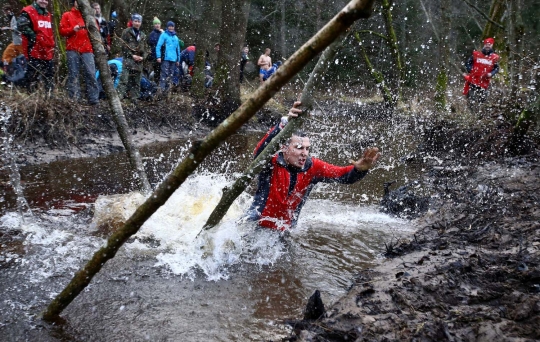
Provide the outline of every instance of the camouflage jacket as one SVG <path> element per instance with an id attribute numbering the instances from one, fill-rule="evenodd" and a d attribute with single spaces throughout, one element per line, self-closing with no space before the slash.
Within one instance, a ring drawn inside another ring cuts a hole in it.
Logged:
<path id="1" fill-rule="evenodd" d="M 122 41 L 123 67 L 124 70 L 143 71 L 143 62 L 146 58 L 148 54 L 146 39 L 146 35 L 140 30 L 138 36 L 135 33 L 134 29 L 130 27 L 125 29 L 122 33 L 121 37 Z M 133 55 L 141 56 L 143 60 L 139 62 L 135 62 L 133 59 Z"/>

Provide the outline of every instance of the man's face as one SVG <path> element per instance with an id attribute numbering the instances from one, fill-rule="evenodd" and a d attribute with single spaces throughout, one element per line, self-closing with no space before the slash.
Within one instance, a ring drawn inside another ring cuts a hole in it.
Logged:
<path id="1" fill-rule="evenodd" d="M 159 23 L 155 24 L 154 25 L 154 29 L 159 30 L 161 29 L 161 24 Z"/>
<path id="2" fill-rule="evenodd" d="M 249 52 L 249 48 L 245 47 L 244 49 L 244 53 L 247 54 Z"/>
<path id="3" fill-rule="evenodd" d="M 174 32 L 175 27 L 173 26 L 168 26 L 167 29 L 169 32 Z"/>
<path id="4" fill-rule="evenodd" d="M 493 48 L 493 44 L 487 42 L 487 43 L 484 44 L 484 49 L 485 49 L 489 50 Z"/>
<path id="5" fill-rule="evenodd" d="M 271 51 L 270 49 L 266 49 L 265 51 L 265 55 L 268 56 L 270 55 Z"/>
<path id="6" fill-rule="evenodd" d="M 44 9 L 46 8 L 48 4 L 48 0 L 36 0 L 36 2 L 38 5 L 40 7 Z"/>
<path id="7" fill-rule="evenodd" d="M 96 16 L 100 16 L 101 14 L 101 10 L 99 5 L 97 5 L 94 7 L 95 13 Z"/>
<path id="8" fill-rule="evenodd" d="M 292 136 L 289 144 L 284 146 L 282 150 L 284 158 L 287 164 L 294 166 L 298 168 L 303 168 L 306 162 L 309 155 L 310 147 L 310 142 L 309 138 L 305 137 Z"/>
<path id="9" fill-rule="evenodd" d="M 132 20 L 132 25 L 135 29 L 139 29 L 141 25 L 141 21 L 139 20 Z"/>

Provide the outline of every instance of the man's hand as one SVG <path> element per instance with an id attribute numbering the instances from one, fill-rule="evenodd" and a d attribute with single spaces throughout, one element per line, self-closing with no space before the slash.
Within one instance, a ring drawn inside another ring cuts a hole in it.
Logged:
<path id="1" fill-rule="evenodd" d="M 161 63 L 161 58 L 157 58 L 157 62 L 160 63 Z"/>
<path id="2" fill-rule="evenodd" d="M 379 153 L 379 149 L 375 147 L 371 148 L 367 148 L 364 152 L 363 157 L 357 161 L 350 160 L 349 162 L 354 165 L 357 171 L 367 171 L 373 167 L 377 161 L 381 154 Z"/>
<path id="3" fill-rule="evenodd" d="M 289 118 L 294 117 L 298 117 L 298 115 L 302 113 L 302 110 L 297 107 L 299 107 L 301 106 L 301 102 L 300 101 L 296 101 L 295 103 L 294 101 L 293 107 L 289 110 L 288 115 Z"/>
<path id="4" fill-rule="evenodd" d="M 143 59 L 142 57 L 137 55 L 133 55 L 133 59 L 135 62 L 139 62 L 143 60 Z"/>
<path id="5" fill-rule="evenodd" d="M 1 27 L 1 30 L 11 30 L 11 28 L 9 27 Z"/>

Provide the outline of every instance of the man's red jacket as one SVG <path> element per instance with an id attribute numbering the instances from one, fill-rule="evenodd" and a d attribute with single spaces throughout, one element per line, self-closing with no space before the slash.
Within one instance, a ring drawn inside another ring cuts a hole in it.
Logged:
<path id="1" fill-rule="evenodd" d="M 351 184 L 363 178 L 368 172 L 358 172 L 353 165 L 341 167 L 330 164 L 316 158 L 309 157 L 302 169 L 287 165 L 281 152 L 274 156 L 266 167 L 259 175 L 258 186 L 253 203 L 248 213 L 250 219 L 258 221 L 259 226 L 280 230 L 294 227 L 302 208 L 312 189 L 318 182 Z M 264 148 L 281 130 L 279 123 L 269 131 L 258 144 L 254 152 L 255 158 Z"/>
<path id="2" fill-rule="evenodd" d="M 74 29 L 75 26 L 85 27 L 85 23 L 79 10 L 74 7 L 70 11 L 63 14 L 60 23 L 60 34 L 66 38 L 66 50 L 71 51 L 76 51 L 80 53 L 93 53 L 92 46 L 89 37 L 88 32 L 86 28 L 80 29 L 76 32 Z"/>

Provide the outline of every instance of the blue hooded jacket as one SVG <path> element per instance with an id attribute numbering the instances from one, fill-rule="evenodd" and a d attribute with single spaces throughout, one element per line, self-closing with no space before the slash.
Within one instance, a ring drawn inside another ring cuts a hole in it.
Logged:
<path id="1" fill-rule="evenodd" d="M 157 45 L 155 49 L 156 54 L 156 58 L 162 58 L 167 61 L 180 62 L 180 45 L 179 40 L 175 32 L 169 32 L 168 30 L 163 32 L 159 38 Z M 165 45 L 165 53 L 163 57 L 161 53 L 161 49 L 162 45 Z"/>

